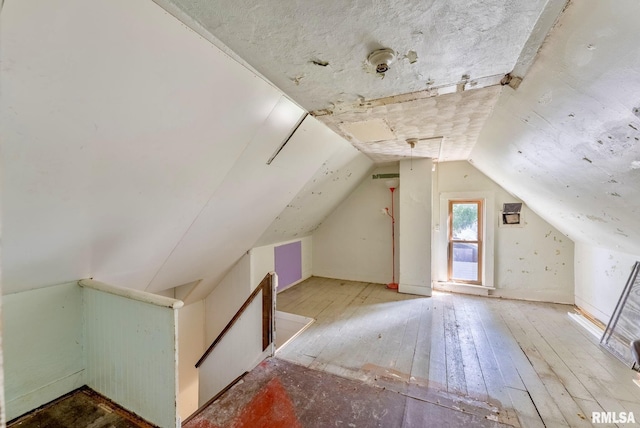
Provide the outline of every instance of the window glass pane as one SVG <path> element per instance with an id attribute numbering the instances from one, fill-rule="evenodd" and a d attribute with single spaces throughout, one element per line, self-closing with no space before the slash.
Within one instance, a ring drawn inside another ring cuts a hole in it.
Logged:
<path id="1" fill-rule="evenodd" d="M 478 244 L 464 243 L 453 243 L 452 277 L 452 279 L 456 279 L 470 281 L 478 281 Z"/>
<path id="2" fill-rule="evenodd" d="M 478 204 L 474 203 L 454 203 L 452 209 L 452 236 L 454 240 L 463 240 L 478 241 Z"/>

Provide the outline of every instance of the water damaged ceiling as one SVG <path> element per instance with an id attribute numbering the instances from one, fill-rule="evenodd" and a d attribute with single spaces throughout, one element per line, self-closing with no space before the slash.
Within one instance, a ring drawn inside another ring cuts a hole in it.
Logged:
<path id="1" fill-rule="evenodd" d="M 487 117 L 491 112 L 500 92 L 500 84 L 509 83 L 509 74 L 515 87 L 525 74 L 546 35 L 565 5 L 565 1 L 534 0 L 529 2 L 442 0 L 410 0 L 337 2 L 328 0 L 309 2 L 279 0 L 219 2 L 204 0 L 154 0 L 160 5 L 234 57 L 257 71 L 299 104 L 378 163 L 397 160 L 408 156 L 437 158 L 441 160 L 462 160 L 467 158 Z M 379 73 L 367 60 L 370 52 L 387 47 L 395 56 L 387 72 Z M 409 137 L 418 141 L 413 151 L 406 141 Z"/>

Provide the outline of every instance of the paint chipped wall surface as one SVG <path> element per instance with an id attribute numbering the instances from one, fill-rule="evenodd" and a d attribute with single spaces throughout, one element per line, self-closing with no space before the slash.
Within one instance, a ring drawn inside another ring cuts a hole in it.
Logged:
<path id="1" fill-rule="evenodd" d="M 497 224 L 504 203 L 521 202 L 467 162 L 447 162 L 438 165 L 438 189 L 439 193 L 476 191 L 491 192 L 494 196 L 495 218 L 486 220 L 494 222 L 495 244 L 494 286 L 498 289 L 492 294 L 505 297 L 573 303 L 574 285 L 574 245 L 572 241 L 524 205 L 523 219 L 524 223 L 523 227 L 502 227 Z M 445 230 L 446 226 L 441 225 L 441 230 Z"/>
<path id="2" fill-rule="evenodd" d="M 573 1 L 547 40 L 527 77 L 515 92 L 507 88 L 499 100 L 492 116 L 487 122 L 471 155 L 474 164 L 506 189 L 527 202 L 528 206 L 575 241 L 623 253 L 640 254 L 640 206 L 637 202 L 640 186 L 640 120 L 638 116 L 640 80 L 636 71 L 640 68 L 640 48 L 637 41 L 640 36 L 636 18 L 640 15 L 640 4 L 632 1 L 603 1 L 594 3 Z"/>
<path id="3" fill-rule="evenodd" d="M 503 203 L 520 202 L 466 161 L 439 163 L 434 179 L 434 194 L 462 192 L 483 192 L 493 194 L 495 218 L 489 219 L 495 223 L 494 273 L 494 295 L 513 298 L 573 303 L 574 283 L 574 243 L 544 220 L 525 207 L 523 217 L 526 224 L 521 228 L 508 228 L 498 227 L 498 218 Z M 389 191 L 382 182 L 367 177 L 353 193 L 326 219 L 313 235 L 313 275 L 381 283 L 389 283 L 391 276 L 391 236 L 389 219 L 380 214 L 380 210 L 389 204 Z M 437 234 L 446 231 L 446 225 L 440 225 L 439 230 L 434 232 L 434 258 L 446 257 L 446 246 L 438 246 Z M 374 173 L 398 172 L 397 165 L 375 169 Z M 434 200 L 434 218 L 438 217 L 439 200 L 436 196 Z M 396 204 L 397 226 L 402 223 L 402 213 Z M 433 268 L 437 278 L 437 261 Z M 400 176 L 400 190 L 403 181 Z M 397 232 L 396 237 L 403 239 Z"/>

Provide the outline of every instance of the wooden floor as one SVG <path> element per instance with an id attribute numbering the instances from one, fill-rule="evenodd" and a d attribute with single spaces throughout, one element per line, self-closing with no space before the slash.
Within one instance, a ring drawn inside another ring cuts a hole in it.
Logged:
<path id="1" fill-rule="evenodd" d="M 339 427 L 380 428 L 423 428 L 427 427 L 444 428 L 466 427 L 481 428 L 509 428 L 509 426 L 495 421 L 497 416 L 494 411 L 486 406 L 475 406 L 452 399 L 446 394 L 434 394 L 426 400 L 414 398 L 407 394 L 400 394 L 392 390 L 368 385 L 362 382 L 311 369 L 277 358 L 267 358 L 218 399 L 184 422 L 183 428 L 316 428 Z"/>
<path id="2" fill-rule="evenodd" d="M 316 322 L 276 354 L 277 358 L 384 387 L 418 398 L 436 391 L 477 404 L 485 403 L 496 408 L 499 422 L 512 426 L 535 427 L 591 427 L 591 412 L 633 412 L 637 419 L 640 415 L 640 389 L 633 382 L 633 372 L 599 346 L 596 338 L 569 319 L 567 312 L 573 311 L 573 306 L 497 299 L 435 292 L 431 299 L 399 294 L 380 285 L 314 277 L 279 294 L 276 301 L 278 310 L 315 318 Z"/>

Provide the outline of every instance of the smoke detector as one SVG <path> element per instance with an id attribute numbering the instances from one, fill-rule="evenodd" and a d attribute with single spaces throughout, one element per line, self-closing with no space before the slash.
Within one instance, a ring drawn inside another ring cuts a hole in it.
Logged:
<path id="1" fill-rule="evenodd" d="M 395 61 L 396 57 L 395 53 L 392 49 L 386 48 L 382 48 L 374 51 L 369 54 L 367 58 L 367 63 L 375 69 L 377 73 L 382 74 L 389 70 L 391 64 Z"/>

